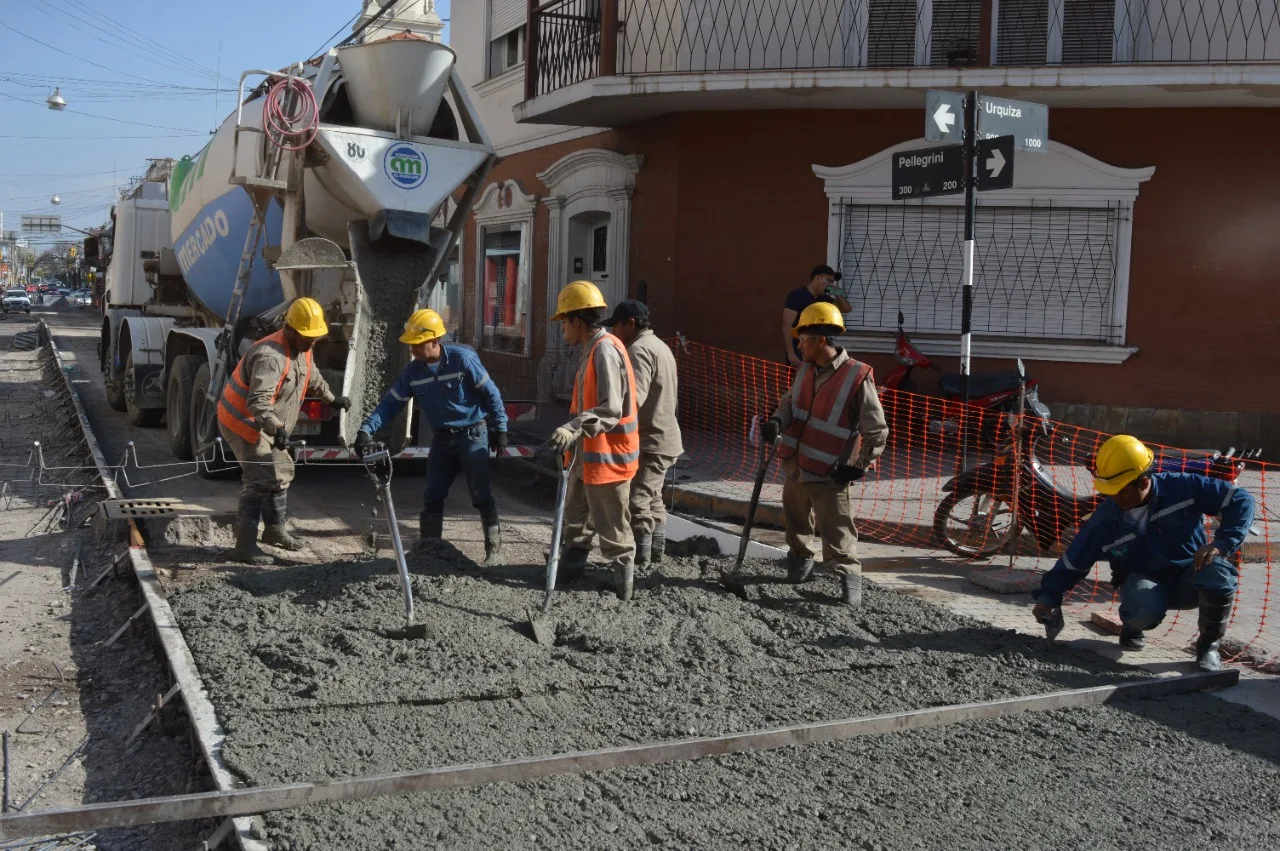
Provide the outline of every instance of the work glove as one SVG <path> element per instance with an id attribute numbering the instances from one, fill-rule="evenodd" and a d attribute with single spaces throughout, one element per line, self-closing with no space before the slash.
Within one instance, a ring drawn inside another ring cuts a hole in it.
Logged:
<path id="1" fill-rule="evenodd" d="M 579 433 L 568 425 L 564 425 L 556 429 L 550 437 L 548 442 L 554 450 L 563 452 L 568 450 L 577 439 Z"/>
<path id="2" fill-rule="evenodd" d="M 362 458 L 372 448 L 372 439 L 369 433 L 364 431 L 359 431 L 355 439 L 353 446 L 353 451 L 358 458 Z"/>
<path id="3" fill-rule="evenodd" d="M 352 403 L 349 397 L 341 396 L 330 403 L 331 407 L 341 411 L 347 411 L 352 407 Z"/>
<path id="4" fill-rule="evenodd" d="M 504 431 L 490 432 L 489 439 L 490 446 L 498 456 L 502 456 L 507 448 L 508 444 L 508 434 Z"/>
<path id="5" fill-rule="evenodd" d="M 289 438 L 288 432 L 285 429 L 281 428 L 276 431 L 274 438 L 274 447 L 276 450 L 283 451 L 288 448 Z"/>
<path id="6" fill-rule="evenodd" d="M 772 444 L 777 441 L 781 431 L 781 422 L 775 418 L 771 418 L 762 424 L 760 431 L 762 441 L 766 444 Z"/>
<path id="7" fill-rule="evenodd" d="M 832 471 L 830 475 L 835 482 L 840 485 L 847 485 L 862 478 L 865 471 L 858 467 L 851 465 L 837 465 Z"/>

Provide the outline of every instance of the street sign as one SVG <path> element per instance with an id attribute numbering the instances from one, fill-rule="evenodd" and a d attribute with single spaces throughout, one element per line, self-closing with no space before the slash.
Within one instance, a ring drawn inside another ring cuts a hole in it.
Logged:
<path id="1" fill-rule="evenodd" d="M 964 159 L 961 145 L 951 145 L 896 152 L 892 156 L 892 199 L 898 200 L 964 193 Z"/>
<path id="2" fill-rule="evenodd" d="M 1007 189 L 1013 187 L 1015 138 L 1010 135 L 995 138 L 978 140 L 976 151 L 978 163 L 976 189 L 980 191 Z"/>
<path id="3" fill-rule="evenodd" d="M 21 228 L 24 233 L 60 233 L 62 228 L 61 223 L 61 217 L 56 215 L 21 215 Z"/>
<path id="4" fill-rule="evenodd" d="M 989 139 L 1002 136 L 1013 136 L 1015 148 L 1020 151 L 1046 152 L 1048 141 L 1048 107 L 1042 104 L 979 96 L 977 114 L 978 140 Z"/>
<path id="5" fill-rule="evenodd" d="M 925 138 L 930 141 L 958 143 L 963 141 L 964 131 L 964 94 L 929 89 L 926 96 Z"/>

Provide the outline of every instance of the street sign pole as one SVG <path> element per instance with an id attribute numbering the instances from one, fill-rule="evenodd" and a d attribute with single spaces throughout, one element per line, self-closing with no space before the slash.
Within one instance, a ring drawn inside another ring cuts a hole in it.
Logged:
<path id="1" fill-rule="evenodd" d="M 964 117 L 965 127 L 964 150 L 966 175 L 963 262 L 960 365 L 960 393 L 962 405 L 967 405 L 969 398 L 969 388 L 971 348 L 971 326 L 973 301 L 974 233 L 974 224 L 976 212 L 976 187 L 978 170 L 977 137 L 977 113 L 978 91 L 971 91 L 964 104 Z"/>

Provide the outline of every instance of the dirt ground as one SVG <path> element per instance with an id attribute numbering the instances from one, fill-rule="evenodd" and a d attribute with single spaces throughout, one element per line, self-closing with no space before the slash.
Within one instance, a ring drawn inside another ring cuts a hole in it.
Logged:
<path id="1" fill-rule="evenodd" d="M 0 326 L 0 481 L 9 484 L 6 496 L 0 499 L 0 727 L 10 732 L 11 807 L 33 810 L 207 789 L 195 771 L 182 727 L 145 732 L 127 748 L 124 743 L 158 694 L 168 690 L 167 673 L 145 631 L 127 632 L 110 649 L 102 645 L 142 603 L 130 579 L 109 578 L 91 590 L 88 585 L 109 564 L 118 545 L 97 539 L 92 528 L 83 528 L 103 494 L 92 485 L 78 431 L 70 427 L 58 377 L 47 354 L 14 346 L 15 336 L 36 330 L 36 318 L 58 307 L 20 317 L 11 314 Z M 200 822 L 101 832 L 79 848 L 137 849 L 194 847 L 211 829 L 210 824 Z M 47 469 L 42 475 L 27 462 L 36 439 L 44 447 Z M 69 523 L 59 519 L 56 505 L 62 494 L 74 494 Z M 46 848 L 67 847 L 88 835 L 81 834 Z M 77 556 L 75 588 L 69 588 Z"/>
<path id="2" fill-rule="evenodd" d="M 747 591 L 739 597 L 719 587 L 720 558 L 678 558 L 641 580 L 632 605 L 618 602 L 603 570 L 558 594 L 552 609 L 558 639 L 551 649 L 532 641 L 523 607 L 539 603 L 540 567 L 531 563 L 483 570 L 447 542 L 411 559 L 418 609 L 434 636 L 420 642 L 387 638 L 405 619 L 391 560 L 375 559 L 226 573 L 176 592 L 173 604 L 226 731 L 225 760 L 250 784 L 320 779 L 721 733 L 1103 684 L 1150 674 L 989 626 L 872 585 L 859 612 L 833 604 L 837 583 L 830 575 L 798 588 L 782 582 L 778 564 L 748 562 Z M 267 833 L 275 849 L 565 847 L 630 848 L 653 843 L 685 848 L 928 848 L 945 838 L 950 848 L 1275 847 L 1273 808 L 1280 803 L 1280 724 L 1203 694 L 1090 711 L 1062 713 L 711 760 L 267 814 Z M 1243 795 L 1205 797 L 1205 788 L 1249 790 Z"/>

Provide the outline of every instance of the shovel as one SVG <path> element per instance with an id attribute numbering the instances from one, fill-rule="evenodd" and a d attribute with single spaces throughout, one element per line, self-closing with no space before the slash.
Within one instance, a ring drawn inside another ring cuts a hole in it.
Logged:
<path id="1" fill-rule="evenodd" d="M 722 577 L 722 584 L 732 590 L 741 586 L 740 574 L 750 540 L 750 536 L 759 502 L 764 481 L 776 451 L 776 440 L 762 447 L 763 460 L 757 472 L 745 520 L 736 561 L 732 572 Z"/>
<path id="2" fill-rule="evenodd" d="M 384 447 L 375 451 L 367 454 L 361 459 L 367 473 L 378 489 L 385 508 L 390 534 L 402 584 L 406 611 L 406 620 L 404 629 L 383 630 L 388 638 L 416 640 L 428 637 L 428 625 L 415 623 L 414 605 L 412 587 L 391 493 L 392 465 L 389 451 Z M 378 470 L 381 464 L 385 464 L 385 475 Z"/>
<path id="3" fill-rule="evenodd" d="M 556 638 L 555 623 L 548 615 L 556 582 L 562 535 L 569 474 L 572 463 L 565 464 L 564 453 L 556 452 L 556 457 L 559 479 L 555 506 L 551 544 L 546 571 L 546 589 L 540 613 L 535 613 L 532 609 L 526 608 L 529 624 L 535 639 L 540 645 L 553 646 Z"/>

